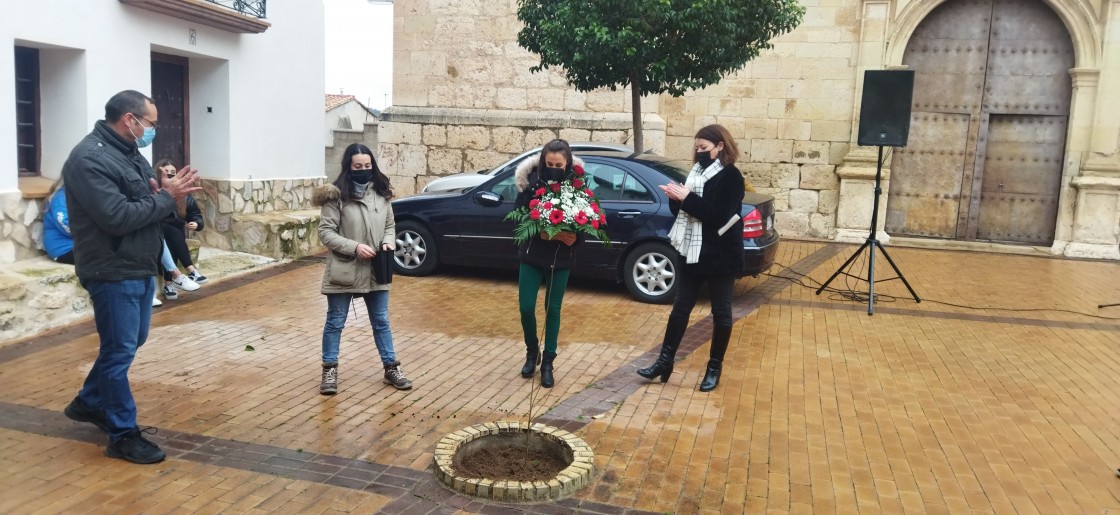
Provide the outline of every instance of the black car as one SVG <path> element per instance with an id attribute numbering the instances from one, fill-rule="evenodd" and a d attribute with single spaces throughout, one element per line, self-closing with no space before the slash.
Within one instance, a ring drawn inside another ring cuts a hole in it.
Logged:
<path id="1" fill-rule="evenodd" d="M 654 303 L 671 303 L 677 289 L 680 258 L 669 242 L 668 233 L 674 220 L 667 197 L 658 186 L 686 180 L 688 164 L 672 161 L 656 155 L 619 152 L 590 152 L 577 154 L 584 160 L 588 186 L 595 192 L 608 219 L 607 231 L 611 237 L 610 247 L 591 237 L 576 252 L 575 275 L 625 282 L 628 289 L 638 300 Z M 512 236 L 515 223 L 503 219 L 513 208 L 516 192 L 514 173 L 517 163 L 512 163 L 485 182 L 475 187 L 441 192 L 423 193 L 393 201 L 397 234 L 395 269 L 400 275 L 421 276 L 431 273 L 440 264 L 517 269 L 519 262 Z M 780 237 L 774 226 L 773 200 L 771 196 L 747 192 L 744 198 L 743 210 L 744 275 L 758 276 L 772 265 Z"/>

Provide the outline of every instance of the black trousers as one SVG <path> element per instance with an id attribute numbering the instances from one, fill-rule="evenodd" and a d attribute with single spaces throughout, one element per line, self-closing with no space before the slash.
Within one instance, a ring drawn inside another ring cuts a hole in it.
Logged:
<path id="1" fill-rule="evenodd" d="M 671 317 L 683 317 L 686 321 L 697 301 L 701 287 L 707 282 L 714 325 L 728 327 L 733 325 L 732 308 L 732 296 L 736 278 L 734 274 L 722 275 L 702 275 L 685 272 L 681 274 L 679 289 L 671 311 Z"/>
<path id="2" fill-rule="evenodd" d="M 189 250 L 186 240 L 186 233 L 182 228 L 167 224 L 163 224 L 164 238 L 173 260 L 185 267 L 193 266 Z M 165 280 L 171 280 L 171 271 L 165 270 L 164 274 Z"/>

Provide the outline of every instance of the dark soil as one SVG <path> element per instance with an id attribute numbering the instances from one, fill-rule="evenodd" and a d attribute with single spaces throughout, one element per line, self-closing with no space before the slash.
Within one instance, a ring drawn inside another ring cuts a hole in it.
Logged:
<path id="1" fill-rule="evenodd" d="M 533 481 L 540 480 L 546 481 L 552 479 L 569 464 L 560 456 L 543 450 L 530 449 L 526 455 L 526 447 L 522 445 L 500 446 L 479 449 L 459 459 L 454 467 L 456 474 L 468 478 L 499 480 Z"/>

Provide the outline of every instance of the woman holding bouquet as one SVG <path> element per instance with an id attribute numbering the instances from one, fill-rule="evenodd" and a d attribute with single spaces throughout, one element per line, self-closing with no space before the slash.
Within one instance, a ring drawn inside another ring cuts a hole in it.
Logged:
<path id="1" fill-rule="evenodd" d="M 521 372 L 522 377 L 532 378 L 539 359 L 542 387 L 550 388 L 554 385 L 553 364 L 556 355 L 562 305 L 564 294 L 574 260 L 574 249 L 584 239 L 575 232 L 561 231 L 552 236 L 542 230 L 527 237 L 519 246 L 519 307 L 527 353 L 526 362 Z M 582 172 L 583 162 L 573 158 L 569 144 L 563 139 L 554 139 L 544 146 L 541 153 L 528 157 L 520 163 L 516 172 L 516 185 L 519 192 L 515 202 L 515 210 L 532 211 L 538 221 L 542 215 L 541 197 L 550 191 L 561 191 L 561 185 L 583 182 L 575 175 Z M 538 293 L 543 281 L 545 285 L 545 313 L 544 351 L 541 355 L 537 333 L 536 308 Z M 563 218 L 560 209 L 549 211 L 553 216 Z"/>
<path id="2" fill-rule="evenodd" d="M 672 183 L 660 187 L 670 199 L 670 207 L 676 218 L 669 235 L 671 242 L 684 261 L 678 293 L 671 311 L 659 357 L 651 367 L 638 370 L 638 374 L 648 379 L 659 378 L 666 383 L 673 370 L 675 354 L 687 328 L 690 314 L 696 302 L 701 286 L 707 284 L 712 305 L 713 329 L 710 357 L 699 391 L 706 392 L 715 389 L 718 384 L 733 325 L 731 303 L 734 284 L 743 264 L 742 221 L 740 216 L 744 194 L 744 178 L 734 164 L 738 153 L 736 143 L 725 127 L 715 124 L 701 128 L 695 136 L 694 164 L 684 184 Z"/>

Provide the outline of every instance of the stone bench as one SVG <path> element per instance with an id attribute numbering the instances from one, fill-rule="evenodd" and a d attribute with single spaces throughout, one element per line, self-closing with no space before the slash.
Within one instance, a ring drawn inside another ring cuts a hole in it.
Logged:
<path id="1" fill-rule="evenodd" d="M 0 265 L 0 343 L 25 337 L 92 317 L 92 306 L 87 292 L 78 282 L 73 265 L 57 263 L 42 255 L 37 257 Z M 274 263 L 275 259 L 262 256 L 226 251 L 208 247 L 198 247 L 196 240 L 188 240 L 194 260 L 210 281 L 201 291 L 205 292 L 209 284 Z M 175 301 L 165 302 L 165 308 L 174 306 Z"/>
<path id="2" fill-rule="evenodd" d="M 78 282 L 73 266 L 54 262 L 45 256 L 18 261 L 0 266 L 0 340 L 9 340 L 33 334 L 82 319 L 93 314 L 88 294 Z"/>
<path id="3" fill-rule="evenodd" d="M 324 250 L 318 239 L 318 226 L 321 210 L 315 209 L 307 210 L 291 210 L 232 215 L 229 219 L 228 230 L 219 231 L 208 229 L 194 234 L 202 239 L 203 245 L 270 257 L 274 259 L 295 259 Z"/>

